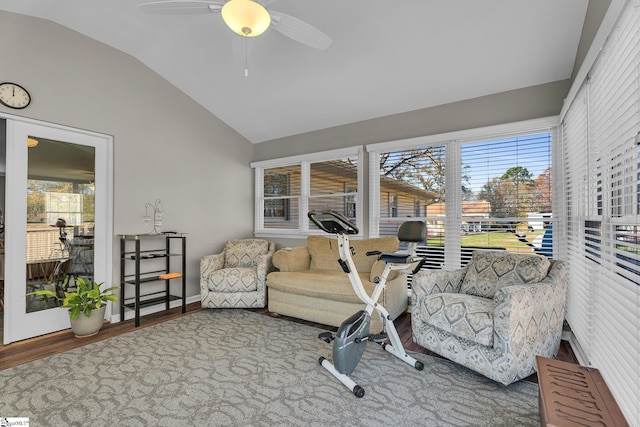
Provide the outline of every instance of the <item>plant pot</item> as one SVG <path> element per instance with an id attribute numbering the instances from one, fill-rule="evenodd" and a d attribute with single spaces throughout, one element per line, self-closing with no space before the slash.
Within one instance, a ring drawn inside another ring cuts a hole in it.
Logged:
<path id="1" fill-rule="evenodd" d="M 80 313 L 75 319 L 70 321 L 72 330 L 75 336 L 79 338 L 91 336 L 97 334 L 103 325 L 106 307 L 106 304 L 97 309 L 93 309 L 89 317 L 85 316 L 84 313 Z"/>

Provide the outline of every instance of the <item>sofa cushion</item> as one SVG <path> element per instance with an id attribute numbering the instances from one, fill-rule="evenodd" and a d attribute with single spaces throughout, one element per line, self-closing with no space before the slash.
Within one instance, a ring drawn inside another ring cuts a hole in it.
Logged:
<path id="1" fill-rule="evenodd" d="M 273 272 L 269 274 L 267 281 L 267 286 L 271 289 L 275 289 L 279 291 L 294 294 L 298 294 L 322 299 L 354 303 L 358 303 L 362 302 L 355 294 L 349 279 L 347 275 L 342 271 L 318 270 L 308 270 L 303 272 Z M 371 294 L 375 285 L 368 281 L 369 273 L 361 273 L 360 277 L 367 293 Z"/>
<path id="2" fill-rule="evenodd" d="M 207 286 L 210 291 L 221 292 L 255 292 L 257 289 L 258 279 L 256 270 L 252 268 L 223 268 L 225 269 L 216 270 L 210 273 L 207 278 Z"/>
<path id="3" fill-rule="evenodd" d="M 425 299 L 419 313 L 424 322 L 451 334 L 485 346 L 493 346 L 494 319 L 493 312 L 493 300 L 476 296 L 461 294 L 432 294 Z"/>
<path id="4" fill-rule="evenodd" d="M 344 275 L 342 269 L 337 261 L 340 258 L 338 248 L 338 243 L 337 239 L 320 236 L 307 236 L 307 247 L 311 258 L 310 267 L 311 270 L 328 270 L 339 271 Z M 350 240 L 350 244 L 355 250 L 355 255 L 353 255 L 353 260 L 357 270 L 360 273 L 369 273 L 378 257 L 374 256 L 367 256 L 366 252 L 371 251 L 394 252 L 398 250 L 399 246 L 399 240 L 394 236 L 377 238 L 360 240 Z"/>
<path id="5" fill-rule="evenodd" d="M 526 284 L 539 282 L 546 276 L 550 266 L 549 260 L 545 257 L 540 255 L 512 253 L 505 251 L 475 251 L 471 260 L 461 286 L 461 293 L 488 298 L 493 298 L 498 289 L 506 286 Z"/>
<path id="6" fill-rule="evenodd" d="M 256 267 L 256 258 L 258 255 L 267 254 L 269 250 L 269 242 L 261 239 L 243 239 L 241 240 L 231 240 L 226 243 L 224 251 L 225 255 L 225 268 L 240 267 Z"/>

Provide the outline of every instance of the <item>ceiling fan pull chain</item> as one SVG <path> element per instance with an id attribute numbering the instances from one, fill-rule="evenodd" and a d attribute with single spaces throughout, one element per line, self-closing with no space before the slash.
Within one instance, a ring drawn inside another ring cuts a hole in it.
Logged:
<path id="1" fill-rule="evenodd" d="M 244 72 L 245 77 L 248 77 L 248 56 L 247 41 L 248 37 L 245 36 L 244 39 L 245 60 L 245 74 Z"/>

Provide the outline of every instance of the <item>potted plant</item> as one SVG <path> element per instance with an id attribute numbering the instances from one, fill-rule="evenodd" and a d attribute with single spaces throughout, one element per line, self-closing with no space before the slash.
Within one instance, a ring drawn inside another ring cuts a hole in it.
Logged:
<path id="1" fill-rule="evenodd" d="M 64 297 L 62 298 L 53 291 L 49 290 L 38 290 L 26 295 L 37 295 L 45 297 L 53 297 L 62 303 L 61 306 L 69 309 L 71 328 L 76 337 L 84 337 L 94 335 L 101 329 L 104 319 L 107 301 L 116 301 L 118 296 L 109 292 L 120 287 L 113 287 L 105 289 L 99 289 L 104 283 L 98 283 L 90 279 L 86 280 L 79 276 L 75 282 L 75 291 L 71 292 L 64 292 Z"/>

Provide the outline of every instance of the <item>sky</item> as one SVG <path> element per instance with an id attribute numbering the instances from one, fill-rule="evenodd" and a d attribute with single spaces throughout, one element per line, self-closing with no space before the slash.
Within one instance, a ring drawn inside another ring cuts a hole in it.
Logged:
<path id="1" fill-rule="evenodd" d="M 551 133 L 546 133 L 471 143 L 462 144 L 461 157 L 464 170 L 470 177 L 469 186 L 477 194 L 489 179 L 501 176 L 507 169 L 517 166 L 525 167 L 532 175 L 532 179 L 537 178 L 551 163 Z"/>

